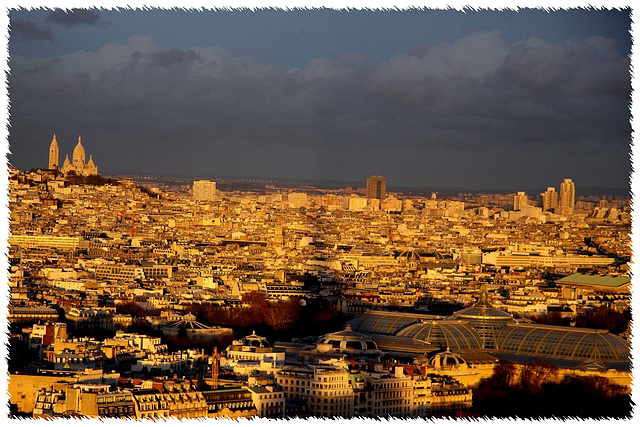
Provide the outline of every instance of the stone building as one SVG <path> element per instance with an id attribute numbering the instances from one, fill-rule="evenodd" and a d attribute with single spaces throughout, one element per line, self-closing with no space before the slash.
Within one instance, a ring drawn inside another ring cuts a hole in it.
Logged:
<path id="1" fill-rule="evenodd" d="M 81 136 L 78 137 L 78 142 L 72 154 L 72 160 L 70 160 L 68 154 L 67 154 L 62 167 L 59 167 L 59 147 L 57 141 L 55 134 L 49 148 L 49 169 L 59 169 L 64 174 L 74 173 L 81 176 L 98 175 L 98 169 L 91 156 L 87 162 L 85 150 L 81 142 Z"/>

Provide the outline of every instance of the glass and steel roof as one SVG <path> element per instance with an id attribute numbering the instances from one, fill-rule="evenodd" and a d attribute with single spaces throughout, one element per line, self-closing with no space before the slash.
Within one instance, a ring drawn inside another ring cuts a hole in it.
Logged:
<path id="1" fill-rule="evenodd" d="M 457 350 L 478 349 L 482 348 L 482 342 L 478 333 L 469 325 L 465 322 L 457 320 L 428 320 L 416 324 L 410 325 L 398 332 L 396 336 L 409 337 L 420 340 L 445 349 Z"/>
<path id="2" fill-rule="evenodd" d="M 441 319 L 441 317 L 428 315 L 412 314 L 396 313 L 380 311 L 370 311 L 350 321 L 349 324 L 353 330 L 361 333 L 370 334 L 395 335 L 407 326 L 419 322 L 424 319 L 432 320 L 435 319 Z"/>
<path id="3" fill-rule="evenodd" d="M 541 357 L 587 360 L 614 361 L 630 361 L 630 351 L 628 343 L 618 336 L 609 333 L 605 330 L 597 330 L 580 328 L 542 325 L 516 324 L 507 324 L 499 335 L 496 344 L 498 352 L 511 353 Z"/>

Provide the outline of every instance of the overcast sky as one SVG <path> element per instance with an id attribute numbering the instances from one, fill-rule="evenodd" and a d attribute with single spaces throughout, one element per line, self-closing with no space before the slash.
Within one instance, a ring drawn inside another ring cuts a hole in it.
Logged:
<path id="1" fill-rule="evenodd" d="M 504 11 L 295 11 L 108 11 L 95 9 L 69 12 L 13 10 L 9 13 L 10 164 L 21 169 L 48 166 L 48 146 L 56 133 L 62 158 L 71 153 L 79 135 L 103 175 L 130 174 L 162 174 L 188 176 L 287 178 L 364 182 L 368 175 L 385 175 L 390 186 L 462 187 L 470 190 L 558 188 L 564 178 L 572 178 L 577 187 L 628 187 L 630 170 L 630 10 Z"/>

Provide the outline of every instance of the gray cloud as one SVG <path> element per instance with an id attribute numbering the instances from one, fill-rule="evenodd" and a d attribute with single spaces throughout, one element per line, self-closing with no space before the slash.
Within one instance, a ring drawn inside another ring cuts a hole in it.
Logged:
<path id="1" fill-rule="evenodd" d="M 58 9 L 52 12 L 46 19 L 49 22 L 61 25 L 71 26 L 81 24 L 96 26 L 98 25 L 101 17 L 100 12 L 96 10 L 80 9 L 75 8 L 68 10 Z"/>
<path id="2" fill-rule="evenodd" d="M 16 41 L 37 40 L 41 41 L 46 40 L 53 41 L 53 35 L 52 30 L 48 26 L 30 21 L 13 21 L 10 26 L 10 33 L 11 39 Z"/>
<path id="3" fill-rule="evenodd" d="M 300 69 L 258 63 L 250 58 L 234 57 L 219 47 L 167 49 L 147 37 L 132 37 L 127 44 L 111 44 L 95 52 L 81 52 L 52 59 L 11 58 L 10 86 L 12 131 L 27 138 L 58 133 L 60 125 L 75 133 L 77 127 L 89 127 L 103 143 L 90 150 L 103 171 L 141 170 L 158 173 L 187 165 L 191 174 L 218 172 L 277 176 L 287 170 L 320 175 L 332 171 L 325 179 L 348 179 L 376 166 L 382 174 L 389 159 L 415 166 L 440 168 L 432 152 L 463 159 L 465 172 L 472 173 L 474 157 L 490 149 L 500 156 L 482 155 L 496 171 L 504 158 L 527 161 L 527 153 L 558 152 L 559 144 L 572 148 L 560 152 L 580 156 L 594 155 L 598 146 L 607 151 L 600 157 L 610 163 L 627 153 L 630 133 L 628 103 L 630 89 L 629 64 L 605 38 L 566 43 L 531 40 L 515 45 L 506 44 L 498 32 L 468 34 L 454 42 L 431 46 L 425 44 L 379 63 L 355 53 L 332 59 L 317 59 Z M 26 148 L 17 145 L 11 149 L 15 159 L 26 156 Z M 621 164 L 618 182 L 624 179 L 630 165 Z M 312 166 L 305 159 L 313 158 L 319 163 Z M 602 176 L 591 170 L 593 181 Z M 293 165 L 294 158 L 308 165 Z M 591 149 L 578 150 L 583 143 Z M 40 114 L 47 118 L 33 122 Z M 402 179 L 411 180 L 408 171 Z M 559 164 L 556 158 L 548 167 Z"/>

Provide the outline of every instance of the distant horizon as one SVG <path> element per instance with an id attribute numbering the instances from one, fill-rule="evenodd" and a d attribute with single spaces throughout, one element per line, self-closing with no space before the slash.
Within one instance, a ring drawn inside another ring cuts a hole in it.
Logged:
<path id="1" fill-rule="evenodd" d="M 351 186 L 354 190 L 366 188 L 366 177 L 360 181 L 354 181 L 277 178 L 250 176 L 223 177 L 212 175 L 199 175 L 143 174 L 137 173 L 135 174 L 124 174 L 104 175 L 105 177 L 118 178 L 124 178 L 128 177 L 136 179 L 155 178 L 162 180 L 176 179 L 185 180 L 189 182 L 196 180 L 209 180 L 217 182 L 232 181 L 252 181 L 263 182 L 266 186 L 270 183 L 281 184 L 292 187 L 299 187 L 307 185 L 316 185 L 318 189 L 343 189 Z M 387 179 L 387 192 L 418 192 L 469 193 L 484 193 L 507 194 L 523 191 L 528 194 L 539 194 L 549 187 L 553 187 L 559 190 L 560 184 L 537 188 L 524 188 L 506 187 L 501 189 L 495 188 L 452 187 L 433 185 L 395 185 Z M 630 196 L 631 187 L 581 187 L 576 184 L 576 195 L 585 196 L 621 196 L 626 195 Z M 322 187 L 323 183 L 331 188 Z"/>

